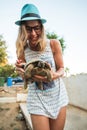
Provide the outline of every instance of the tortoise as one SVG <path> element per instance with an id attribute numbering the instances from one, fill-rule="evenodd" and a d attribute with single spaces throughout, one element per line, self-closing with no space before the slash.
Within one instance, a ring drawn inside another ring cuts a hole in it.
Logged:
<path id="1" fill-rule="evenodd" d="M 33 78 L 35 74 L 36 75 L 43 76 L 47 78 L 47 82 L 48 82 L 52 81 L 52 77 L 50 72 L 51 68 L 49 64 L 46 62 L 45 61 L 36 59 L 37 60 L 33 60 L 25 64 L 24 69 L 25 70 L 24 75 L 24 87 L 26 90 L 28 83 L 30 83 L 34 82 Z M 42 90 L 43 90 L 43 86 L 42 81 L 35 81 L 35 83 L 36 83 L 38 88 Z"/>

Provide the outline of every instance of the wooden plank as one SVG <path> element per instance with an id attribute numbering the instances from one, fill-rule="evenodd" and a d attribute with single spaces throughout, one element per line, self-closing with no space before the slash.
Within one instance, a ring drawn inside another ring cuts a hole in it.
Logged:
<path id="1" fill-rule="evenodd" d="M 27 94 L 21 93 L 17 93 L 17 102 L 26 102 L 27 96 Z"/>
<path id="2" fill-rule="evenodd" d="M 29 129 L 30 130 L 34 130 L 32 128 L 32 124 L 31 120 L 30 115 L 27 110 L 26 103 L 20 103 L 20 107 L 22 112 L 24 116 Z"/>
<path id="3" fill-rule="evenodd" d="M 17 98 L 16 100 L 16 97 L 1 97 L 0 99 L 0 103 L 9 103 L 16 102 Z"/>

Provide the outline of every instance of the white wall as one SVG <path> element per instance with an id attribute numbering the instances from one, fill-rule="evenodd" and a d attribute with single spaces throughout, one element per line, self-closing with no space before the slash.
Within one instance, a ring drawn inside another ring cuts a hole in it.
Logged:
<path id="1" fill-rule="evenodd" d="M 87 110 L 87 74 L 80 74 L 76 75 L 75 76 L 73 75 L 69 77 L 64 77 L 63 79 L 64 83 L 65 83 L 69 98 L 69 103 L 71 104 Z"/>

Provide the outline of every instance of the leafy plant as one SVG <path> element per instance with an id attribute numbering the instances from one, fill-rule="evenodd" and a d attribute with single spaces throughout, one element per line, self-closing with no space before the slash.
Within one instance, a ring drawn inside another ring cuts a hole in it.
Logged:
<path id="1" fill-rule="evenodd" d="M 6 64 L 8 65 L 2 66 L 0 68 L 0 77 L 4 77 L 5 79 L 6 82 L 7 77 L 17 77 L 18 75 L 16 71 L 15 72 L 15 67 L 12 65 Z"/>
<path id="2" fill-rule="evenodd" d="M 66 45 L 64 43 L 65 41 L 63 37 L 59 38 L 59 37 L 56 33 L 52 32 L 46 32 L 46 35 L 48 39 L 58 39 L 60 42 L 62 49 L 63 54 L 66 47 Z"/>

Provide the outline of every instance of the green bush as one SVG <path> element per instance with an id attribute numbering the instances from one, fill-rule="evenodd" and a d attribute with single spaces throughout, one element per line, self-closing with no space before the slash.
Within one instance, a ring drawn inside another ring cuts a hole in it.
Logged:
<path id="1" fill-rule="evenodd" d="M 5 79 L 6 82 L 7 77 L 17 77 L 18 75 L 16 71 L 15 72 L 15 67 L 12 65 L 6 64 L 8 65 L 2 66 L 0 66 L 0 77 L 4 77 Z"/>

